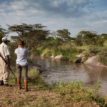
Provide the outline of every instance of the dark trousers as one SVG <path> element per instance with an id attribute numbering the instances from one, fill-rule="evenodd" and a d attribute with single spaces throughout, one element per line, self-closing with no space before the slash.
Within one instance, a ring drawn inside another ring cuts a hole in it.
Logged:
<path id="1" fill-rule="evenodd" d="M 19 65 L 17 65 L 18 73 L 18 78 L 17 76 L 18 80 L 20 80 L 21 82 L 22 76 L 22 70 L 24 69 L 23 73 L 24 71 L 24 80 L 28 80 L 28 65 L 23 66 Z"/>

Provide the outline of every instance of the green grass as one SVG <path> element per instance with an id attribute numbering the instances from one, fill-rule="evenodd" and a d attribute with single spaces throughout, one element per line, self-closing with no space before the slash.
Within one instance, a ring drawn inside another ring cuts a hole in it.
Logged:
<path id="1" fill-rule="evenodd" d="M 40 76 L 40 72 L 35 68 L 32 68 L 29 72 L 29 84 L 39 89 L 44 89 L 42 90 L 47 89 L 49 88 L 49 85 L 48 84 L 44 82 L 43 78 Z"/>
<path id="2" fill-rule="evenodd" d="M 99 54 L 100 60 L 100 62 L 104 64 L 105 65 L 107 65 L 107 48 L 103 48 L 100 52 Z"/>

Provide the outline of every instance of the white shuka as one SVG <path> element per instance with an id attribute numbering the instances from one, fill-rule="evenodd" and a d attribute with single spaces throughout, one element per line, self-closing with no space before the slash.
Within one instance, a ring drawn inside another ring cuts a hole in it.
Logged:
<path id="1" fill-rule="evenodd" d="M 2 79 L 5 84 L 6 84 L 9 76 L 9 73 L 8 68 L 6 64 L 2 58 L 0 56 L 0 82 Z M 7 55 L 8 57 L 10 54 L 8 47 L 3 41 L 0 45 L 0 53 L 5 60 Z"/>

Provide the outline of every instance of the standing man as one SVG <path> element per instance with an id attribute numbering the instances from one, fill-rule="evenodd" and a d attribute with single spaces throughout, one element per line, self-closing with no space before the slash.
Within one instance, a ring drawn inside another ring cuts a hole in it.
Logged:
<path id="1" fill-rule="evenodd" d="M 7 44 L 8 46 L 9 39 L 8 41 L 7 37 L 3 37 L 2 39 L 2 43 L 0 45 L 0 84 L 2 85 L 6 85 L 7 87 L 8 83 L 9 72 L 10 64 L 10 57 L 9 59 L 10 54 L 9 50 Z"/>

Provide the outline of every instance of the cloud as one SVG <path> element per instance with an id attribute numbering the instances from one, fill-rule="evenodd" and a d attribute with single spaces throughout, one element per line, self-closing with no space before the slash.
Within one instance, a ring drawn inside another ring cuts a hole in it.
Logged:
<path id="1" fill-rule="evenodd" d="M 69 17 L 79 16 L 85 13 L 85 7 L 89 6 L 89 5 L 91 2 L 91 0 L 38 0 L 34 1 L 36 0 L 32 0 L 28 1 L 30 0 L 24 0 L 28 3 L 27 7 L 32 7 L 33 9 L 40 10 L 44 11 L 45 14 L 56 15 L 62 16 L 61 15 L 64 17 L 64 16 L 66 17 L 71 16 Z"/>
<path id="2" fill-rule="evenodd" d="M 70 33 L 74 35 L 81 30 L 91 30 L 98 31 L 98 33 L 105 32 L 107 32 L 106 29 L 105 29 L 107 26 L 107 9 L 105 3 L 106 5 L 107 1 L 105 0 L 5 0 L 1 0 L 0 3 L 0 23 L 3 25 L 10 24 L 29 23 L 33 24 L 36 23 L 41 23 L 47 26 L 48 26 L 49 29 L 54 30 L 60 29 L 63 28 L 67 28 L 72 32 Z M 105 26 L 106 26 L 105 28 L 104 27 Z"/>
<path id="3" fill-rule="evenodd" d="M 87 10 L 86 7 L 88 7 L 92 1 L 93 0 L 11 0 L 11 2 L 7 3 L 8 2 L 4 2 L 1 4 L 2 8 L 4 4 L 4 7 L 8 7 L 4 10 L 8 11 L 15 12 L 19 14 L 19 12 L 23 12 L 22 11 L 27 13 L 27 11 L 30 15 L 30 11 L 31 13 L 33 9 L 34 10 L 37 12 L 34 12 L 31 14 L 34 15 L 33 13 L 40 13 L 44 14 L 43 13 L 46 15 L 47 14 L 55 16 L 54 15 L 69 17 L 67 16 L 71 17 L 80 16 L 88 12 L 85 10 Z"/>

